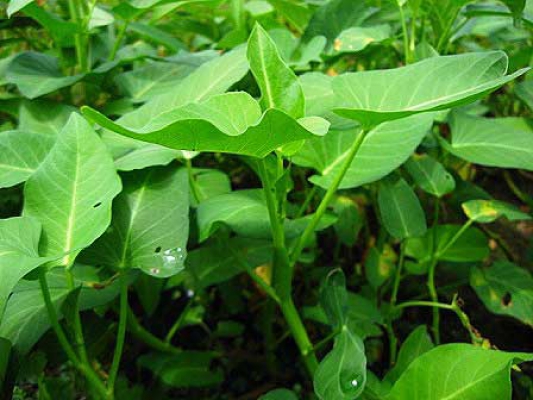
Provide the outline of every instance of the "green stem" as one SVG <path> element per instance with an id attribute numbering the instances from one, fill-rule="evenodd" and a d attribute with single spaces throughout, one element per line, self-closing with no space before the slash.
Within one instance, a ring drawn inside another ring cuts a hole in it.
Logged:
<path id="1" fill-rule="evenodd" d="M 85 377 L 87 381 L 96 391 L 102 399 L 107 399 L 108 395 L 104 385 L 89 365 L 80 361 L 74 350 L 71 346 L 60 324 L 51 296 L 50 291 L 46 277 L 46 269 L 41 269 L 39 276 L 39 281 L 49 319 L 51 325 L 63 350 L 74 367 Z"/>
<path id="2" fill-rule="evenodd" d="M 312 188 L 307 195 L 303 203 L 298 211 L 295 218 L 299 218 L 303 216 L 308 208 L 313 199 L 317 193 L 318 189 L 318 186 L 313 186 Z"/>
<path id="3" fill-rule="evenodd" d="M 350 166 L 360 147 L 366 134 L 366 130 L 363 130 L 353 143 L 339 172 L 331 184 L 311 220 L 307 226 L 304 232 L 300 237 L 291 255 L 290 260 L 291 270 L 298 260 L 303 250 L 309 241 L 322 217 L 326 211 L 338 188 Z"/>
<path id="4" fill-rule="evenodd" d="M 188 313 L 193 303 L 193 302 L 192 298 L 186 305 L 173 325 L 167 334 L 165 338 L 165 342 L 170 344 L 172 340 L 175 335 L 183 325 L 183 324 Z"/>
<path id="5" fill-rule="evenodd" d="M 407 64 L 409 64 L 411 60 L 409 42 L 409 37 L 406 20 L 404 11 L 400 1 L 397 0 L 397 4 L 399 9 L 401 20 L 402 29 L 403 41 L 404 52 L 405 62 Z"/>
<path id="6" fill-rule="evenodd" d="M 181 353 L 181 350 L 173 346 L 169 343 L 167 343 L 155 336 L 144 328 L 139 322 L 130 307 L 128 307 L 127 314 L 127 327 L 130 333 L 136 338 L 144 343 L 151 348 L 158 351 L 166 353 L 178 354 Z"/>
<path id="7" fill-rule="evenodd" d="M 119 28 L 113 47 L 108 57 L 108 61 L 112 61 L 114 60 L 119 49 L 126 32 L 128 26 L 128 22 L 124 22 Z"/>
<path id="8" fill-rule="evenodd" d="M 282 301 L 281 309 L 291 331 L 293 337 L 296 342 L 305 365 L 311 377 L 313 377 L 318 367 L 318 361 L 315 354 L 313 345 L 310 340 L 309 337 L 296 308 L 293 302 L 292 298 Z"/>
<path id="9" fill-rule="evenodd" d="M 128 313 L 128 280 L 126 274 L 122 273 L 120 277 L 120 301 L 119 322 L 116 342 L 112 364 L 109 375 L 108 384 L 108 390 L 112 398 L 114 395 L 115 385 L 123 352 L 126 334 L 127 319 Z"/>
<path id="10" fill-rule="evenodd" d="M 188 174 L 190 188 L 196 203 L 200 203 L 202 199 L 194 174 L 194 172 L 191 160 L 187 158 L 185 162 Z"/>
<path id="11" fill-rule="evenodd" d="M 79 308 L 79 301 L 77 297 L 76 300 L 74 315 L 74 335 L 76 346 L 77 351 L 80 357 L 82 362 L 89 365 L 89 361 L 84 338 L 83 330 Z M 75 288 L 75 283 L 73 275 L 70 267 L 64 269 L 65 270 L 67 281 L 68 286 L 70 291 L 73 291 Z"/>
<path id="12" fill-rule="evenodd" d="M 75 42 L 76 55 L 79 68 L 82 73 L 88 72 L 89 70 L 88 54 L 87 48 L 86 25 L 83 17 L 87 12 L 88 7 L 84 4 L 84 0 L 68 0 L 70 15 L 72 22 L 79 26 L 81 32 L 76 34 L 74 38 Z"/>
<path id="13" fill-rule="evenodd" d="M 318 361 L 313 350 L 313 346 L 292 299 L 292 273 L 287 249 L 285 243 L 285 238 L 283 225 L 283 221 L 278 212 L 275 189 L 270 180 L 266 167 L 266 162 L 262 159 L 259 163 L 259 171 L 262 182 L 270 218 L 273 241 L 273 259 L 272 268 L 273 286 L 280 300 L 280 307 L 294 339 L 300 351 L 303 360 L 311 376 L 314 376 L 315 371 L 318 366 Z"/>
<path id="14" fill-rule="evenodd" d="M 391 322 L 386 325 L 386 329 L 389 341 L 389 355 L 390 367 L 394 366 L 396 362 L 397 356 L 397 350 L 398 340 L 396 336 L 395 335 L 393 327 Z"/>
<path id="15" fill-rule="evenodd" d="M 402 273 L 405 257 L 405 240 L 400 245 L 400 256 L 398 264 L 395 275 L 391 297 L 390 302 L 391 306 L 394 306 L 396 303 L 401 280 Z"/>
<path id="16" fill-rule="evenodd" d="M 435 203 L 434 214 L 432 226 L 431 251 L 431 259 L 429 267 L 427 285 L 431 300 L 435 303 L 438 303 L 438 294 L 436 289 L 435 280 L 436 269 L 439 257 L 437 253 L 437 234 L 440 210 L 440 198 L 436 198 Z M 432 325 L 432 330 L 434 338 L 436 344 L 440 344 L 440 317 L 439 308 L 435 307 L 433 310 Z"/>
<path id="17" fill-rule="evenodd" d="M 449 310 L 453 310 L 453 309 L 452 305 L 438 302 L 430 301 L 407 301 L 409 302 L 404 302 L 399 304 L 395 306 L 395 309 L 398 310 L 411 307 L 430 307 Z"/>

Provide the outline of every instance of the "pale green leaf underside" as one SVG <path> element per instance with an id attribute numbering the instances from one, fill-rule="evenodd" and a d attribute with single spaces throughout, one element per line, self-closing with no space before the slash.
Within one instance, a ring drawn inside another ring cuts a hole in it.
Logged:
<path id="1" fill-rule="evenodd" d="M 33 217 L 40 221 L 43 227 L 43 236 L 40 246 L 40 255 L 46 257 L 59 255 L 82 249 L 90 244 L 106 230 L 111 218 L 111 200 L 121 191 L 121 184 L 110 155 L 98 136 L 81 116 L 72 114 L 47 158 L 27 182 L 25 188 L 24 215 Z M 71 265 L 76 255 L 72 253 L 61 259 L 64 265 Z"/>
<path id="2" fill-rule="evenodd" d="M 309 126 L 310 119 L 296 121 L 281 111 L 270 109 L 262 116 L 258 103 L 249 95 L 243 92 L 214 96 L 202 103 L 193 103 L 160 115 L 138 130 L 132 130 L 113 122 L 95 110 L 86 107 L 82 109 L 83 114 L 100 125 L 128 137 L 178 150 L 231 153 L 259 157 L 263 157 L 285 144 L 315 137 L 305 126 Z M 318 133 L 324 134 L 328 126 L 326 120 L 321 120 Z M 310 122 L 316 122 L 317 118 L 313 118 Z"/>
<path id="3" fill-rule="evenodd" d="M 447 146 L 453 154 L 470 162 L 486 166 L 505 168 L 516 168 L 533 170 L 533 130 L 528 120 L 520 118 L 505 118 L 495 119 L 481 118 L 453 112 L 451 119 L 452 139 L 451 145 Z"/>
<path id="4" fill-rule="evenodd" d="M 510 368 L 515 360 L 526 361 L 533 360 L 533 355 L 522 353 L 509 353 L 484 349 L 466 344 L 450 344 L 437 347 L 425 353 L 413 362 L 392 388 L 387 400 L 439 400 L 492 399 L 511 400 Z"/>
<path id="5" fill-rule="evenodd" d="M 432 125 L 433 117 L 430 113 L 385 123 L 370 131 L 365 138 L 354 160 L 350 166 L 340 186 L 341 189 L 352 188 L 376 181 L 387 175 L 406 161 L 420 143 Z M 300 152 L 292 160 L 298 165 L 313 168 L 323 174 L 310 177 L 311 182 L 324 188 L 328 188 L 335 178 L 349 152 L 350 147 L 357 136 L 358 131 L 345 131 L 331 132 L 323 138 L 308 141 Z"/>
<path id="6" fill-rule="evenodd" d="M 509 262 L 500 261 L 488 268 L 476 268 L 472 269 L 470 279 L 470 284 L 474 289 L 487 308 L 492 312 L 496 314 L 512 316 L 533 328 L 533 277 L 527 270 Z"/>
<path id="7" fill-rule="evenodd" d="M 158 167 L 123 175 L 124 190 L 114 201 L 111 228 L 82 255 L 83 260 L 87 259 L 97 264 L 103 264 L 117 268 L 138 268 L 151 275 L 159 277 L 168 277 L 182 271 L 189 229 L 189 185 L 186 170 L 178 170 L 173 166 L 163 168 Z"/>
<path id="8" fill-rule="evenodd" d="M 529 69 L 523 69 L 505 77 L 508 61 L 506 54 L 500 51 L 485 52 L 429 58 L 417 63 L 396 69 L 367 71 L 343 74 L 335 78 L 331 84 L 339 102 L 335 112 L 344 117 L 357 120 L 365 126 L 374 126 L 385 121 L 402 118 L 416 113 L 440 110 L 473 102 L 526 72 Z"/>
<path id="9" fill-rule="evenodd" d="M 117 120 L 117 124 L 125 126 L 132 130 L 140 129 L 148 122 L 165 113 L 190 103 L 203 101 L 211 96 L 223 93 L 242 78 L 249 70 L 245 47 L 241 47 L 213 60 L 204 63 L 193 72 L 182 80 L 176 87 L 170 87 L 166 93 L 153 97 L 148 102 Z M 141 169 L 153 165 L 166 165 L 180 153 L 164 147 L 137 141 L 105 129 L 102 134 L 102 138 L 111 151 L 117 163 L 117 168 L 124 170 Z"/>

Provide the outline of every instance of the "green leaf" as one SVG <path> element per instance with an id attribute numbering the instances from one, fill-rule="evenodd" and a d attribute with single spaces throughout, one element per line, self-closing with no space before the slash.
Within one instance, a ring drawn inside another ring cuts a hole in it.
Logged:
<path id="1" fill-rule="evenodd" d="M 475 268 L 471 270 L 470 280 L 470 284 L 484 304 L 492 313 L 511 316 L 532 327 L 533 327 L 533 277 L 527 270 L 507 261 L 498 261 L 488 268 Z"/>
<path id="2" fill-rule="evenodd" d="M 73 113 L 57 140 L 49 155 L 27 182 L 25 188 L 24 215 L 36 218 L 43 225 L 43 236 L 40 246 L 40 255 L 47 257 L 69 253 L 61 259 L 62 265 L 70 266 L 81 249 L 89 245 L 107 229 L 111 219 L 111 200 L 121 191 L 121 184 L 110 155 L 98 136 L 81 116 Z"/>
<path id="3" fill-rule="evenodd" d="M 67 122 L 70 116 L 74 112 L 79 112 L 76 108 L 64 104 L 41 100 L 36 100 L 32 101 L 23 101 L 20 107 L 19 113 L 18 126 L 18 130 L 25 132 L 29 132 L 41 134 L 57 135 L 62 129 Z"/>
<path id="4" fill-rule="evenodd" d="M 335 39 L 345 30 L 352 27 L 361 25 L 368 17 L 375 13 L 375 9 L 370 8 L 363 2 L 348 0 L 331 0 L 317 9 L 317 10 L 311 19 L 303 37 L 306 42 L 317 36 L 325 36 L 328 41 L 328 46 L 332 46 Z"/>
<path id="5" fill-rule="evenodd" d="M 0 188 L 10 187 L 25 181 L 34 173 L 53 147 L 55 140 L 54 136 L 18 131 L 8 131 L 4 132 L 0 132 Z"/>
<path id="6" fill-rule="evenodd" d="M 493 200 L 471 200 L 462 204 L 462 208 L 469 219 L 479 223 L 490 223 L 502 217 L 506 217 L 509 221 L 528 220 L 532 218 L 529 215 L 521 211 L 512 205 L 504 202 Z"/>
<path id="7" fill-rule="evenodd" d="M 469 262 L 480 261 L 486 258 L 489 254 L 488 241 L 483 232 L 476 228 L 471 227 L 464 232 L 460 238 L 443 253 L 442 251 L 462 227 L 458 225 L 438 225 L 436 234 L 437 250 L 438 259 L 443 261 L 460 262 Z M 426 232 L 425 237 L 419 238 L 411 238 L 407 241 L 406 254 L 417 259 L 421 262 L 429 262 L 431 257 L 433 237 L 434 238 L 433 227 Z"/>
<path id="8" fill-rule="evenodd" d="M 338 270 L 334 270 L 327 275 L 323 286 L 320 292 L 320 303 L 330 323 L 334 328 L 339 329 L 346 324 L 348 312 L 348 293 L 346 289 L 346 280 L 343 271 L 339 269 Z"/>
<path id="9" fill-rule="evenodd" d="M 295 118 L 303 118 L 305 110 L 305 103 L 302 89 L 297 77 L 282 59 L 277 49 L 275 44 L 266 31 L 257 23 L 249 38 L 247 54 L 252 72 L 261 90 L 262 95 L 261 102 L 264 109 L 278 109 Z"/>
<path id="10" fill-rule="evenodd" d="M 189 187 L 187 171 L 170 166 L 165 168 L 160 167 L 147 169 L 123 175 L 124 190 L 113 202 L 113 216 L 110 229 L 93 244 L 82 256 L 82 261 L 87 258 L 97 265 L 102 264 L 122 269 L 127 268 L 137 268 L 152 276 L 165 278 L 183 271 L 189 230 Z"/>
<path id="11" fill-rule="evenodd" d="M 0 336 L 11 341 L 15 350 L 22 354 L 26 354 L 50 327 L 49 319 L 44 302 L 39 282 L 35 281 L 21 281 L 16 287 L 8 302 L 4 318 L 0 326 Z M 82 286 L 79 299 L 79 310 L 88 310 L 108 303 L 118 295 L 119 291 L 118 281 L 105 288 L 94 289 L 88 287 L 82 282 L 99 282 L 97 271 L 88 267 L 77 267 L 73 269 L 75 277 L 74 282 L 76 287 Z M 61 307 L 69 293 L 63 268 L 55 268 L 47 274 L 52 300 L 59 318 L 62 318 Z"/>
<path id="12" fill-rule="evenodd" d="M 371 44 L 374 43 L 379 43 L 391 37 L 391 27 L 388 25 L 374 25 L 376 26 L 364 27 L 353 27 L 343 31 L 340 34 L 335 40 L 333 48 L 336 53 L 353 53 L 361 51 Z"/>
<path id="13" fill-rule="evenodd" d="M 527 0 L 502 0 L 505 5 L 511 10 L 515 19 L 519 19 L 522 15 L 524 11 L 526 4 Z"/>
<path id="14" fill-rule="evenodd" d="M 181 81 L 195 69 L 195 65 L 179 64 L 164 62 L 152 62 L 140 68 L 125 72 L 115 77 L 115 81 L 121 91 L 136 102 L 144 102 L 156 96 L 168 92 L 168 87 L 177 85 Z"/>
<path id="15" fill-rule="evenodd" d="M 298 400 L 297 396 L 291 390 L 285 389 L 275 389 L 260 397 L 259 400 Z"/>
<path id="16" fill-rule="evenodd" d="M 342 74 L 333 80 L 332 85 L 339 102 L 335 112 L 344 117 L 359 121 L 363 126 L 371 127 L 386 121 L 402 118 L 418 113 L 445 109 L 474 102 L 526 72 L 526 68 L 506 76 L 508 61 L 506 54 L 500 51 L 491 52 L 475 53 L 430 58 L 407 66 L 388 70 L 376 70 Z"/>
<path id="17" fill-rule="evenodd" d="M 7 10 L 7 14 L 9 18 L 14 14 L 19 11 L 27 5 L 33 2 L 35 0 L 9 0 Z"/>
<path id="18" fill-rule="evenodd" d="M 7 79 L 9 83 L 16 85 L 22 94 L 26 97 L 32 99 L 55 91 L 61 88 L 70 86 L 83 78 L 82 74 L 71 76 L 65 76 L 60 72 L 58 59 L 48 55 L 30 51 L 21 53 L 14 58 L 7 70 Z"/>
<path id="19" fill-rule="evenodd" d="M 392 369 L 387 374 L 384 379 L 387 383 L 393 384 L 418 357 L 434 348 L 431 338 L 428 334 L 426 326 L 422 325 L 412 331 L 407 338 L 400 349 L 396 363 Z"/>
<path id="20" fill-rule="evenodd" d="M 334 212 L 337 216 L 338 219 L 334 226 L 337 237 L 337 239 L 347 246 L 350 247 L 354 246 L 364 223 L 363 217 L 360 212 L 356 201 L 350 197 L 344 196 L 337 196 L 332 204 Z"/>
<path id="21" fill-rule="evenodd" d="M 288 20 L 296 29 L 299 33 L 303 33 L 305 29 L 309 22 L 312 13 L 308 6 L 305 2 L 295 2 L 291 0 L 266 0 L 275 7 L 276 11 Z"/>
<path id="22" fill-rule="evenodd" d="M 38 221 L 32 218 L 24 217 L 13 218 L 0 220 L 0 280 L 2 283 L 0 286 L 0 321 L 1 323 L 6 306 L 7 301 L 13 289 L 20 280 L 27 274 L 46 262 L 48 259 L 39 257 L 38 252 L 38 245 L 41 234 L 41 226 Z"/>
<path id="23" fill-rule="evenodd" d="M 385 244 L 381 250 L 374 246 L 369 249 L 365 262 L 365 274 L 369 283 L 373 288 L 377 289 L 390 279 L 395 272 L 398 259 L 397 255 L 389 244 Z"/>
<path id="24" fill-rule="evenodd" d="M 296 121 L 281 111 L 270 109 L 262 116 L 257 102 L 248 93 L 238 92 L 214 96 L 201 103 L 192 103 L 160 115 L 156 118 L 148 121 L 146 125 L 137 130 L 132 130 L 113 122 L 97 111 L 88 107 L 82 107 L 82 114 L 102 126 L 128 137 L 178 150 L 222 152 L 260 157 L 264 157 L 276 149 L 286 144 L 314 137 L 314 133 L 308 129 L 316 129 L 314 123 L 318 118 L 309 118 Z M 319 119 L 318 134 L 324 134 L 329 124 L 324 120 Z"/>
<path id="25" fill-rule="evenodd" d="M 447 148 L 456 156 L 476 164 L 502 168 L 516 168 L 533 170 L 533 131 L 528 120 L 512 117 L 495 119 L 481 118 L 460 113 L 452 113 L 450 122 L 452 133 L 452 142 Z"/>
<path id="26" fill-rule="evenodd" d="M 272 256 L 272 241 L 235 237 L 225 240 L 217 240 L 212 242 L 208 242 L 204 245 L 190 252 L 186 261 L 186 269 L 193 277 L 196 289 L 200 290 L 226 281 L 246 271 L 245 267 L 242 263 L 243 259 L 250 268 L 255 268 L 271 262 Z"/>
<path id="27" fill-rule="evenodd" d="M 231 182 L 229 177 L 222 171 L 215 169 L 194 169 L 193 173 L 197 195 L 201 201 L 206 200 L 217 195 L 226 194 L 231 192 Z M 190 202 L 193 207 L 197 207 L 198 203 L 195 198 L 194 194 L 191 189 L 191 195 Z"/>
<path id="28" fill-rule="evenodd" d="M 125 126 L 131 130 L 140 129 L 150 121 L 165 113 L 191 103 L 205 100 L 214 95 L 223 93 L 242 78 L 247 73 L 249 68 L 244 47 L 230 52 L 222 56 L 207 62 L 202 65 L 184 79 L 175 87 L 169 88 L 168 92 L 154 97 L 149 101 L 134 111 L 127 114 L 117 120 L 117 124 Z M 179 152 L 155 145 L 140 142 L 117 134 L 106 129 L 102 135 L 104 142 L 110 148 L 118 168 L 125 170 L 141 169 L 153 165 L 166 165 L 178 156 Z"/>
<path id="29" fill-rule="evenodd" d="M 516 360 L 521 361 L 528 361 L 533 360 L 533 356 L 525 353 L 508 353 L 499 351 L 487 350 L 467 344 L 449 344 L 447 345 L 439 346 L 422 355 L 414 361 L 396 383 L 387 399 L 394 400 L 414 399 L 439 400 L 492 399 L 511 400 L 511 393 L 510 369 Z"/>
<path id="30" fill-rule="evenodd" d="M 455 189 L 455 181 L 452 175 L 446 171 L 442 164 L 437 161 L 433 158 L 427 155 L 415 155 L 405 163 L 405 167 L 417 185 L 426 192 L 440 198 L 441 197 L 451 192 Z"/>
<path id="31" fill-rule="evenodd" d="M 401 179 L 394 180 L 387 179 L 379 185 L 378 200 L 379 208 L 383 224 L 387 231 L 395 238 L 401 240 L 411 237 L 418 237 L 423 235 L 427 229 L 427 225 L 424 211 L 417 196 L 405 180 Z"/>
<path id="32" fill-rule="evenodd" d="M 200 203 L 197 210 L 197 217 L 200 241 L 205 240 L 217 230 L 220 224 L 225 224 L 240 236 L 259 239 L 271 238 L 270 218 L 262 190 L 258 189 L 241 190 L 213 197 Z M 311 216 L 292 220 L 290 219 L 285 220 L 285 230 L 287 238 L 293 238 L 301 234 L 305 229 Z M 321 230 L 332 225 L 336 221 L 333 216 L 326 214 L 316 229 Z"/>
<path id="33" fill-rule="evenodd" d="M 331 400 L 355 399 L 363 392 L 366 381 L 366 360 L 363 341 L 350 327 L 351 325 L 348 319 L 348 312 L 349 308 L 345 277 L 341 270 L 335 270 L 328 275 L 320 294 L 321 305 L 328 317 L 330 324 L 340 333 L 336 335 L 333 348 L 320 363 L 314 375 L 314 386 L 315 392 L 320 399 Z"/>
<path id="34" fill-rule="evenodd" d="M 340 189 L 354 188 L 380 179 L 387 175 L 400 166 L 415 150 L 431 127 L 433 119 L 432 114 L 427 114 L 385 123 L 375 128 L 366 135 L 359 150 L 340 185 Z M 336 177 L 350 148 L 360 131 L 355 129 L 347 131 L 333 131 L 322 138 L 307 141 L 301 151 L 293 157 L 293 162 L 298 165 L 313 168 L 321 173 L 321 176 L 314 176 L 310 177 L 311 182 L 324 188 L 328 188 Z"/>
<path id="35" fill-rule="evenodd" d="M 529 80 L 519 83 L 515 86 L 515 92 L 518 97 L 532 110 L 533 110 L 533 80 Z"/>
<path id="36" fill-rule="evenodd" d="M 222 382 L 224 377 L 221 369 L 211 369 L 210 365 L 215 357 L 215 353 L 210 352 L 190 351 L 184 351 L 178 354 L 164 354 L 152 353 L 141 356 L 138 360 L 139 365 L 150 370 L 165 384 L 172 387 L 185 388 L 205 387 L 218 385 Z"/>

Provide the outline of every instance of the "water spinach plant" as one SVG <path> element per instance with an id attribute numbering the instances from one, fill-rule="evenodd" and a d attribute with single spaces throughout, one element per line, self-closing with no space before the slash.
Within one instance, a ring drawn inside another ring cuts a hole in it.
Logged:
<path id="1" fill-rule="evenodd" d="M 0 392 L 2 398 L 77 399 L 316 399 L 325 400 L 378 399 L 527 399 L 533 395 L 531 329 L 533 325 L 532 226 L 533 132 L 530 121 L 533 97 L 528 73 L 532 58 L 533 5 L 525 1 L 306 0 L 66 1 L 48 3 L 15 0 L 4 4 L 0 69 L 0 113 L 6 116 L 0 134 Z"/>

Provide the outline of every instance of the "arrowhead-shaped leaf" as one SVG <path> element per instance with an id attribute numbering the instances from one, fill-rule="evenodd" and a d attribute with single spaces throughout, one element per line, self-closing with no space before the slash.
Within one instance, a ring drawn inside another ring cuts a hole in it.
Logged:
<path id="1" fill-rule="evenodd" d="M 450 122 L 452 133 L 452 141 L 450 145 L 444 144 L 453 154 L 470 162 L 486 166 L 505 168 L 516 168 L 533 170 L 533 130 L 529 121 L 525 119 L 512 117 L 495 119 L 481 118 L 460 113 L 453 113 Z"/>
<path id="2" fill-rule="evenodd" d="M 406 161 L 420 143 L 432 125 L 433 115 L 427 114 L 385 123 L 377 127 L 368 133 L 340 185 L 341 189 L 352 188 L 376 181 L 387 175 Z M 310 178 L 311 182 L 324 188 L 328 188 L 336 177 L 344 159 L 348 155 L 350 147 L 359 133 L 358 129 L 347 131 L 332 131 L 324 137 L 308 141 L 292 161 L 298 165 L 313 168 L 321 173 L 321 176 L 314 176 Z"/>
<path id="3" fill-rule="evenodd" d="M 183 270 L 189 226 L 189 185 L 186 170 L 178 170 L 173 166 L 152 168 L 127 174 L 123 176 L 124 190 L 114 201 L 111 228 L 85 252 L 81 256 L 83 260 L 87 259 L 96 264 L 103 264 L 117 268 L 138 268 L 151 275 L 158 277 L 167 277 L 178 273 Z"/>
<path id="4" fill-rule="evenodd" d="M 168 92 L 154 97 L 149 101 L 137 109 L 125 115 L 116 121 L 120 125 L 125 126 L 132 130 L 140 129 L 150 121 L 165 113 L 191 103 L 203 101 L 214 95 L 223 93 L 238 81 L 242 79 L 249 69 L 249 65 L 246 57 L 245 48 L 241 47 L 226 54 L 203 64 L 179 83 L 176 87 L 169 88 Z M 114 158 L 118 161 L 117 167 L 126 170 L 139 169 L 154 165 L 166 165 L 178 156 L 179 152 L 156 145 L 144 143 L 119 135 L 111 131 L 105 130 L 102 135 L 103 140 L 110 148 Z"/>
<path id="5" fill-rule="evenodd" d="M 386 121 L 402 118 L 418 113 L 441 110 L 470 103 L 479 99 L 529 70 L 523 69 L 506 76 L 508 61 L 506 54 L 500 51 L 483 52 L 430 58 L 404 67 L 387 70 L 375 70 L 343 74 L 335 78 L 332 84 L 339 103 L 335 111 L 341 116 L 359 121 L 363 126 L 371 127 Z"/>
<path id="6" fill-rule="evenodd" d="M 263 28 L 257 23 L 248 41 L 248 49 L 247 53 L 252 72 L 261 90 L 262 95 L 261 102 L 263 109 L 278 109 L 295 118 L 303 118 L 305 109 L 304 95 L 298 79 L 295 74 L 282 59 L 274 42 Z"/>
<path id="7" fill-rule="evenodd" d="M 296 121 L 282 111 L 270 109 L 262 116 L 258 103 L 248 93 L 238 92 L 214 96 L 202 103 L 192 103 L 160 115 L 135 131 L 113 122 L 95 110 L 85 107 L 81 110 L 84 115 L 106 128 L 135 139 L 157 144 L 178 150 L 222 152 L 260 157 L 264 157 L 276 149 L 288 143 L 315 137 L 316 136 L 305 127 L 313 125 L 318 119 L 320 134 L 324 134 L 328 126 L 327 122 L 318 118 L 308 118 Z"/>
<path id="8" fill-rule="evenodd" d="M 43 236 L 40 246 L 40 255 L 47 257 L 69 253 L 61 261 L 62 265 L 71 266 L 77 254 L 71 252 L 88 246 L 106 230 L 111 220 L 111 205 L 113 198 L 121 191 L 121 184 L 108 151 L 98 136 L 81 116 L 73 113 L 56 142 L 49 155 L 27 182 L 25 188 L 24 215 L 36 218 L 43 225 Z"/>
<path id="9" fill-rule="evenodd" d="M 41 265 L 45 263 L 48 259 L 39 257 L 38 252 L 38 246 L 41 233 L 41 226 L 38 221 L 32 218 L 24 217 L 17 217 L 8 219 L 0 220 L 0 282 L 3 282 L 0 286 L 0 323 L 2 319 L 8 298 L 16 284 L 27 274 Z"/>
<path id="10" fill-rule="evenodd" d="M 497 399 L 510 400 L 511 396 L 511 390 L 510 369 L 516 360 L 521 361 L 528 361 L 533 360 L 533 355 L 524 353 L 510 353 L 485 349 L 466 344 L 450 344 L 437 347 L 425 353 L 414 361 L 402 375 L 393 387 L 391 393 L 385 399 L 390 400 L 418 399 L 431 400 Z"/>
<path id="11" fill-rule="evenodd" d="M 65 76 L 61 74 L 59 67 L 58 61 L 55 57 L 44 54 L 33 52 L 24 52 L 15 57 L 10 64 L 7 71 L 7 78 L 8 82 L 16 85 L 24 96 L 31 99 L 50 93 L 64 87 L 69 86 L 81 80 L 84 75 L 82 74 L 71 76 Z"/>

